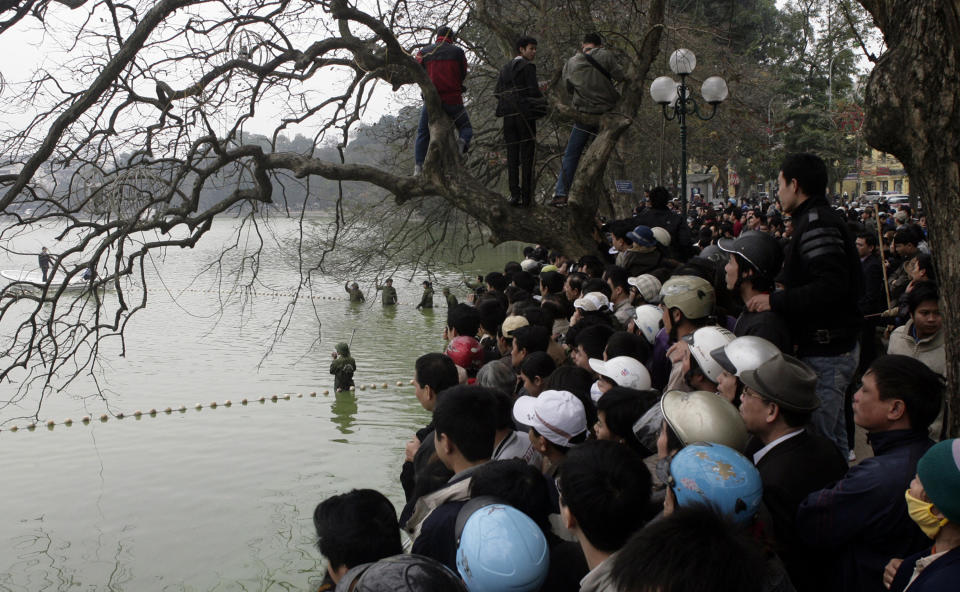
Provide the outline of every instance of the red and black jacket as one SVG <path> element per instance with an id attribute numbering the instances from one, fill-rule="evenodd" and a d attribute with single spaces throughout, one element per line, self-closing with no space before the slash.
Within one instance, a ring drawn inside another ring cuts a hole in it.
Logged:
<path id="1" fill-rule="evenodd" d="M 436 43 L 430 45 L 419 51 L 416 57 L 417 61 L 426 69 L 428 76 L 436 87 L 441 99 L 442 103 L 450 105 L 463 105 L 462 92 L 464 91 L 463 82 L 467 73 L 467 63 L 464 51 L 456 45 L 447 37 L 438 37 Z"/>

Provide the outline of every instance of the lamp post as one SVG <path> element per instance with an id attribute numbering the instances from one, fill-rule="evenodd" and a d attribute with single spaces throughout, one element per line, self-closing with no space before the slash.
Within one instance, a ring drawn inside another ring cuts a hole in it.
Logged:
<path id="1" fill-rule="evenodd" d="M 686 145 L 687 139 L 686 116 L 692 114 L 705 121 L 713 118 L 716 113 L 717 106 L 727 98 L 728 92 L 725 80 L 718 76 L 709 77 L 702 83 L 701 92 L 703 99 L 712 107 L 708 117 L 701 114 L 697 101 L 690 96 L 690 90 L 686 80 L 696 66 L 696 58 L 691 50 L 680 48 L 672 54 L 669 61 L 671 70 L 681 78 L 679 83 L 669 76 L 658 77 L 651 83 L 650 92 L 653 100 L 662 106 L 663 113 L 666 120 L 678 120 L 681 130 L 681 181 L 682 191 L 681 202 L 683 218 L 687 216 L 687 154 Z"/>

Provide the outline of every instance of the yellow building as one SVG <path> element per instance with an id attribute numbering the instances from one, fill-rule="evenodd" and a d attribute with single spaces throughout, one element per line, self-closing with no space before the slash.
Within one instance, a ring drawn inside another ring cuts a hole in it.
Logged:
<path id="1" fill-rule="evenodd" d="M 890 192 L 906 194 L 910 194 L 910 184 L 908 175 L 902 164 L 891 155 L 872 149 L 870 154 L 860 160 L 859 167 L 854 167 L 841 182 L 841 192 L 850 196 L 859 195 L 869 191 Z"/>

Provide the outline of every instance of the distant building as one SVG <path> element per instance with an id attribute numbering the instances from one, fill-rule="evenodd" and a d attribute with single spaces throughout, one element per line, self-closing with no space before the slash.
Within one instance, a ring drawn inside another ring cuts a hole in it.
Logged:
<path id="1" fill-rule="evenodd" d="M 869 191 L 890 192 L 910 195 L 910 185 L 909 178 L 905 169 L 901 163 L 891 155 L 872 149 L 869 155 L 861 159 L 859 167 L 855 164 L 842 182 L 842 191 L 850 196 L 859 195 Z"/>

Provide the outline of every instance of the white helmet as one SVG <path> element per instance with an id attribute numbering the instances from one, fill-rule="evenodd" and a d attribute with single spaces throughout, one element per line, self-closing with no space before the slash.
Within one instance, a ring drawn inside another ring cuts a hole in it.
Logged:
<path id="1" fill-rule="evenodd" d="M 777 346 L 765 339 L 757 336 L 740 336 L 729 343 L 710 352 L 710 356 L 728 372 L 740 378 L 742 371 L 755 370 L 767 361 L 781 353 Z"/>
<path id="2" fill-rule="evenodd" d="M 635 308 L 635 318 L 634 322 L 641 333 L 652 346 L 656 337 L 661 328 L 663 313 L 659 307 L 651 304 L 645 304 Z"/>
<path id="3" fill-rule="evenodd" d="M 711 355 L 712 351 L 725 346 L 735 339 L 735 335 L 728 330 L 718 326 L 705 326 L 682 338 L 688 343 L 691 354 L 710 381 L 717 383 L 724 369 Z"/>
<path id="4" fill-rule="evenodd" d="M 661 227 L 653 227 L 652 232 L 657 242 L 666 247 L 669 247 L 671 243 L 671 236 L 669 232 L 665 228 Z"/>
<path id="5" fill-rule="evenodd" d="M 612 380 L 618 386 L 642 390 L 651 389 L 651 378 L 645 366 L 637 360 L 628 356 L 619 356 L 606 361 L 598 359 L 589 359 L 589 366 L 600 375 Z"/>

